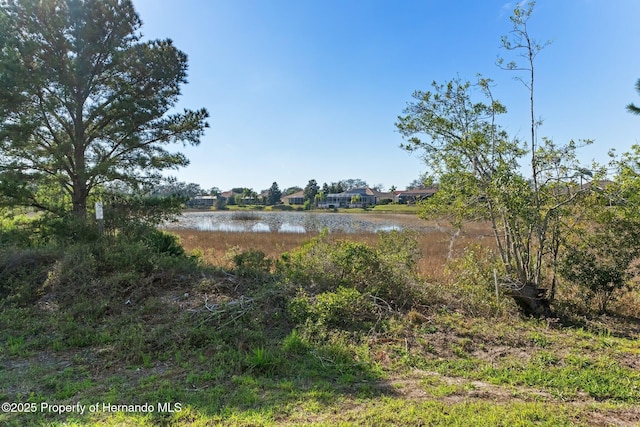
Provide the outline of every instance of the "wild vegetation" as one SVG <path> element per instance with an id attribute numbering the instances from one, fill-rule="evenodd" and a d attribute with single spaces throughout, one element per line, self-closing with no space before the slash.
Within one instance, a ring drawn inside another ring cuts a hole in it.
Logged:
<path id="1" fill-rule="evenodd" d="M 466 221 L 490 221 L 500 263 L 497 280 L 506 288 L 526 314 L 549 316 L 557 288 L 559 272 L 565 272 L 565 278 L 585 284 L 586 275 L 592 278 L 591 290 L 600 295 L 602 311 L 606 309 L 606 289 L 615 289 L 627 281 L 626 271 L 638 254 L 633 238 L 640 229 L 640 206 L 630 200 L 635 197 L 628 190 L 630 183 L 638 177 L 637 147 L 632 148 L 636 154 L 617 158 L 612 151 L 610 165 L 595 163 L 586 167 L 578 161 L 577 150 L 592 141 L 569 141 L 561 145 L 543 137 L 539 140 L 541 121 L 535 119 L 535 59 L 549 43 L 538 43 L 530 34 L 528 25 L 533 13 L 535 2 L 517 5 L 511 18 L 513 29 L 501 41 L 507 53 L 516 55 L 516 61 L 497 60 L 500 67 L 515 72 L 528 92 L 530 119 L 530 139 L 525 142 L 509 136 L 499 123 L 500 116 L 507 113 L 507 108 L 494 98 L 492 90 L 495 82 L 479 75 L 475 84 L 457 78 L 442 84 L 434 82 L 432 91 L 417 91 L 395 125 L 406 141 L 401 147 L 409 151 L 421 151 L 432 180 L 438 183 L 438 192 L 425 203 L 422 216 L 426 218 L 449 217 L 452 225 L 460 229 Z M 598 250 L 602 256 L 614 241 L 625 255 L 601 267 L 595 267 Z M 624 223 L 625 236 L 604 236 L 601 229 L 591 230 L 594 222 L 603 226 L 607 222 Z M 618 168 L 618 173 L 610 182 L 608 172 Z"/>
<path id="2" fill-rule="evenodd" d="M 167 39 L 142 42 L 139 32 L 142 23 L 130 1 L 45 1 L 20 0 L 3 2 L 0 12 L 0 67 L 2 79 L 0 102 L 0 183 L 2 202 L 15 206 L 26 206 L 60 215 L 69 213 L 68 204 L 75 218 L 84 218 L 90 212 L 97 193 L 109 188 L 140 189 L 158 182 L 165 170 L 187 165 L 190 161 L 182 154 L 169 151 L 168 146 L 177 143 L 198 145 L 208 122 L 206 109 L 171 112 L 186 81 L 187 57 Z"/>
<path id="3" fill-rule="evenodd" d="M 25 230 L 18 225 L 1 253 L 0 268 L 4 283 L 0 324 L 3 332 L 1 400 L 29 405 L 56 404 L 154 404 L 154 413 L 115 411 L 73 414 L 4 412 L 0 417 L 4 425 L 210 425 L 259 425 L 412 424 L 461 425 L 491 423 L 497 425 L 561 425 L 630 424 L 640 420 L 638 321 L 633 316 L 640 307 L 637 290 L 616 290 L 625 299 L 612 301 L 609 316 L 598 316 L 597 305 L 588 305 L 579 290 L 563 286 L 554 306 L 557 317 L 541 320 L 519 316 L 517 306 L 493 281 L 494 259 L 491 239 L 477 239 L 491 228 L 479 223 L 474 233 L 458 235 L 450 260 L 450 232 L 419 236 L 398 232 L 355 236 L 215 233 L 184 231 L 178 237 L 136 225 L 71 243 L 39 236 L 50 243 L 31 245 Z M 175 411 L 159 410 L 157 405 L 168 402 Z"/>

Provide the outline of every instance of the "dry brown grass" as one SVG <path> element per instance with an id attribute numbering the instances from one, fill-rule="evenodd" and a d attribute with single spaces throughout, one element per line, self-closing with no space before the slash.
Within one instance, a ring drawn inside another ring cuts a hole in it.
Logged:
<path id="1" fill-rule="evenodd" d="M 181 229 L 170 230 L 170 232 L 179 236 L 181 243 L 187 251 L 197 251 L 202 253 L 205 262 L 218 266 L 229 266 L 229 251 L 241 251 L 250 249 L 263 251 L 268 257 L 273 259 L 278 258 L 282 253 L 293 250 L 319 234 L 317 233 L 288 233 L 216 232 Z M 426 277 L 437 278 L 442 276 L 445 264 L 450 252 L 454 256 L 459 255 L 465 248 L 477 244 L 490 246 L 494 243 L 487 224 L 478 223 L 467 226 L 464 231 L 454 238 L 452 230 L 442 229 L 438 231 L 418 233 L 418 243 L 423 255 L 418 265 L 419 273 Z M 331 233 L 330 238 L 336 240 L 350 240 L 375 245 L 378 239 L 378 235 L 373 233 Z M 451 249 L 452 238 L 454 243 Z"/>

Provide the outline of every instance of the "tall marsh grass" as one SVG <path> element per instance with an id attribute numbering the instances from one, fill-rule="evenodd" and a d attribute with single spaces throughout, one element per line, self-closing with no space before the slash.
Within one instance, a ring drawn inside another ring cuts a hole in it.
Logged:
<path id="1" fill-rule="evenodd" d="M 320 234 L 316 233 L 236 232 L 206 231 L 183 229 L 178 229 L 170 231 L 179 237 L 182 244 L 186 251 L 200 253 L 206 263 L 218 266 L 232 266 L 228 255 L 229 251 L 236 252 L 250 250 L 260 251 L 270 258 L 275 259 L 280 257 L 284 253 L 299 247 Z M 451 256 L 456 257 L 464 253 L 465 248 L 479 244 L 492 248 L 494 244 L 489 226 L 485 223 L 473 224 L 464 231 L 457 235 L 451 230 L 443 228 L 439 231 L 435 231 L 416 234 L 419 247 L 423 256 L 418 262 L 418 271 L 420 275 L 429 278 L 438 279 L 444 277 L 447 259 Z M 328 238 L 334 241 L 348 240 L 373 245 L 378 242 L 379 235 L 375 233 L 331 233 Z"/>
<path id="2" fill-rule="evenodd" d="M 204 262 L 214 266 L 234 269 L 234 255 L 250 250 L 259 251 L 272 260 L 280 258 L 283 253 L 292 251 L 317 236 L 320 233 L 234 232 L 218 232 L 180 229 L 170 231 L 179 237 L 181 243 L 187 252 L 199 254 Z M 467 274 L 459 265 L 451 261 L 466 257 L 468 249 L 476 247 L 495 249 L 495 242 L 492 237 L 490 225 L 486 223 L 466 224 L 464 231 L 457 234 L 452 230 L 434 224 L 434 231 L 416 233 L 418 248 L 422 255 L 417 264 L 417 274 L 432 283 L 439 284 L 447 291 L 461 290 L 451 284 L 460 285 L 459 279 Z M 554 304 L 555 309 L 567 316 L 572 316 L 576 313 L 589 313 L 589 307 L 585 306 L 580 288 L 563 282 L 558 288 Z M 611 311 L 626 316 L 637 318 L 640 308 L 639 285 L 635 284 L 631 291 L 626 292 L 612 304 Z M 378 243 L 379 235 L 375 233 L 331 233 L 326 237 L 331 241 L 350 241 L 363 243 L 373 247 Z M 448 295 L 446 291 L 441 296 L 448 300 L 457 294 Z M 493 286 L 493 280 L 489 281 L 486 286 Z M 473 299 L 469 299 L 467 303 L 473 303 Z M 460 299 L 459 295 L 453 299 Z"/>

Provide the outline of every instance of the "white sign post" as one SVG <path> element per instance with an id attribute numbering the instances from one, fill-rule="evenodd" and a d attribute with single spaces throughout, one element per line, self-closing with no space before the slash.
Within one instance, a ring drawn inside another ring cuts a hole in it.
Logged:
<path id="1" fill-rule="evenodd" d="M 98 226 L 100 235 L 102 235 L 103 229 L 104 216 L 103 215 L 103 203 L 101 202 L 96 202 L 95 205 L 95 210 L 96 218 L 98 222 Z"/>

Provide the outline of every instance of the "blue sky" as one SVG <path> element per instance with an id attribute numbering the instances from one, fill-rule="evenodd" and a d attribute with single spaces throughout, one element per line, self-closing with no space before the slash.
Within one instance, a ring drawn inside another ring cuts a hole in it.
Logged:
<path id="1" fill-rule="evenodd" d="M 403 140 L 393 125 L 415 90 L 429 90 L 432 81 L 445 82 L 455 77 L 473 81 L 477 72 L 496 81 L 494 95 L 509 108 L 501 123 L 512 136 L 528 137 L 528 93 L 512 72 L 500 70 L 495 64 L 497 57 L 515 58 L 500 48 L 500 38 L 512 29 L 509 19 L 516 2 L 482 0 L 132 0 L 143 22 L 142 33 L 147 39 L 170 38 L 189 58 L 189 84 L 184 87 L 178 108 L 208 108 L 210 127 L 198 147 L 179 148 L 192 160 L 190 166 L 171 173 L 180 180 L 199 183 L 203 188 L 249 187 L 260 192 L 276 180 L 281 188 L 305 185 L 312 178 L 320 183 L 360 177 L 372 185 L 403 188 L 426 170 L 418 156 L 397 148 Z M 609 148 L 624 152 L 640 139 L 640 118 L 625 111 L 626 104 L 640 101 L 634 86 L 640 75 L 640 2 L 636 0 L 539 0 L 529 24 L 530 34 L 538 41 L 552 40 L 552 44 L 539 54 L 536 65 L 536 117 L 545 120 L 538 134 L 561 144 L 572 139 L 594 139 L 596 143 L 581 152 L 583 162 L 606 161 Z"/>

